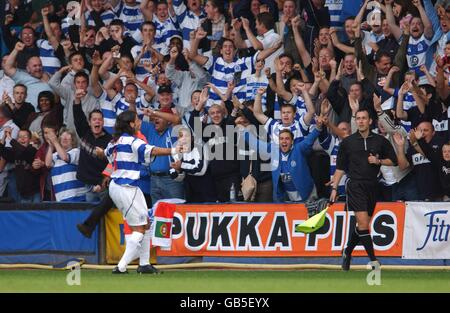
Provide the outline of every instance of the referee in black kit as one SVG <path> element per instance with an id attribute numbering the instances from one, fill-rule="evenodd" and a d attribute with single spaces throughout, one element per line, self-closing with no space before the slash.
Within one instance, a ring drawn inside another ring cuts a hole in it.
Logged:
<path id="1" fill-rule="evenodd" d="M 346 205 L 347 209 L 355 212 L 357 224 L 354 230 L 349 237 L 346 248 L 343 251 L 342 269 L 346 271 L 350 270 L 351 254 L 356 245 L 361 241 L 371 261 L 372 268 L 375 268 L 379 263 L 375 257 L 372 239 L 369 232 L 370 220 L 373 214 L 376 204 L 377 178 L 381 165 L 388 166 L 393 166 L 397 165 L 397 158 L 394 150 L 390 142 L 382 136 L 374 133 L 370 130 L 372 120 L 367 109 L 359 109 L 355 115 L 356 123 L 358 131 L 344 139 L 340 145 L 337 157 L 336 171 L 333 178 L 330 200 L 333 203 L 337 197 L 337 187 L 340 180 L 344 173 L 347 173 L 348 180 L 346 185 L 347 201 Z"/>

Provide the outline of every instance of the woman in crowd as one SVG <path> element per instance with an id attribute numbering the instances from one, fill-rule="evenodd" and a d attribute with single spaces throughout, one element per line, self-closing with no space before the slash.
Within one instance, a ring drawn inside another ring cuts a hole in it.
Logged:
<path id="1" fill-rule="evenodd" d="M 51 124 L 57 126 L 59 129 L 63 123 L 63 110 L 62 106 L 58 103 L 56 103 L 55 97 L 53 93 L 49 91 L 41 91 L 38 96 L 38 112 L 33 112 L 29 117 L 27 121 L 24 126 L 25 129 L 29 129 L 32 134 L 37 133 L 42 143 L 43 141 L 44 143 L 43 130 L 42 126 L 46 124 Z"/>
<path id="2" fill-rule="evenodd" d="M 77 137 L 74 131 L 67 129 L 63 129 L 58 139 L 58 137 L 54 131 L 48 131 L 46 140 L 48 144 L 48 147 L 45 160 L 46 167 L 51 169 L 50 173 L 52 181 L 53 192 L 57 201 L 76 202 L 82 202 L 86 201 L 85 195 L 87 191 L 86 185 L 76 178 L 80 151 L 78 147 Z"/>

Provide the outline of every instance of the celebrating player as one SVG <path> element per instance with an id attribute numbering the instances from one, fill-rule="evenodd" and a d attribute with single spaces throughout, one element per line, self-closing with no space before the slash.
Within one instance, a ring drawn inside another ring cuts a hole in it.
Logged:
<path id="1" fill-rule="evenodd" d="M 137 184 L 140 177 L 140 164 L 150 164 L 151 157 L 174 154 L 178 153 L 181 148 L 161 148 L 152 146 L 135 137 L 136 130 L 139 125 L 138 115 L 132 111 L 125 111 L 117 117 L 113 139 L 109 144 L 104 152 L 109 161 L 113 164 L 114 171 L 111 176 L 112 181 L 109 186 L 109 193 L 112 199 L 125 218 L 132 231 L 132 233 L 127 243 L 125 252 L 118 265 L 113 271 L 114 274 L 118 274 L 127 273 L 126 267 L 132 261 L 136 254 L 141 248 L 147 249 L 150 247 L 141 247 L 141 243 L 144 237 L 145 230 L 149 228 L 148 217 L 148 211 L 144 195 Z"/>

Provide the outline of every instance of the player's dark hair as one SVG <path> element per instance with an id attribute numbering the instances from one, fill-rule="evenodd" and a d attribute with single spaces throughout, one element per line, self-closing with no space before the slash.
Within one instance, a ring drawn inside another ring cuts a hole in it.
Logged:
<path id="1" fill-rule="evenodd" d="M 137 116 L 136 112 L 127 110 L 123 112 L 117 117 L 114 129 L 115 129 L 115 131 L 113 135 L 113 139 L 116 141 L 125 133 L 132 135 L 136 134 L 135 133 L 135 129 L 130 125 L 130 123 L 135 121 Z"/>

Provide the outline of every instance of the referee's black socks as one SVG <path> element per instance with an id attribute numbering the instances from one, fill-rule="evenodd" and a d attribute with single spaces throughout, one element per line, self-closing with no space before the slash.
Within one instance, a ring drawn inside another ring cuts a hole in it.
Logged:
<path id="1" fill-rule="evenodd" d="M 375 261 L 376 259 L 374 252 L 373 244 L 372 239 L 370 235 L 369 230 L 359 230 L 356 226 L 354 230 L 351 234 L 347 243 L 347 247 L 345 248 L 345 252 L 347 256 L 351 255 L 355 247 L 361 242 L 363 245 L 371 261 Z"/>
<path id="2" fill-rule="evenodd" d="M 369 230 L 358 230 L 359 236 L 359 238 L 365 249 L 371 261 L 375 261 L 376 259 L 374 252 L 373 244 L 372 239 L 370 235 Z"/>
<path id="3" fill-rule="evenodd" d="M 360 240 L 358 229 L 355 227 L 354 231 L 351 234 L 347 243 L 347 247 L 345 248 L 345 252 L 347 256 L 350 256 L 352 253 L 354 249 L 358 244 Z"/>

